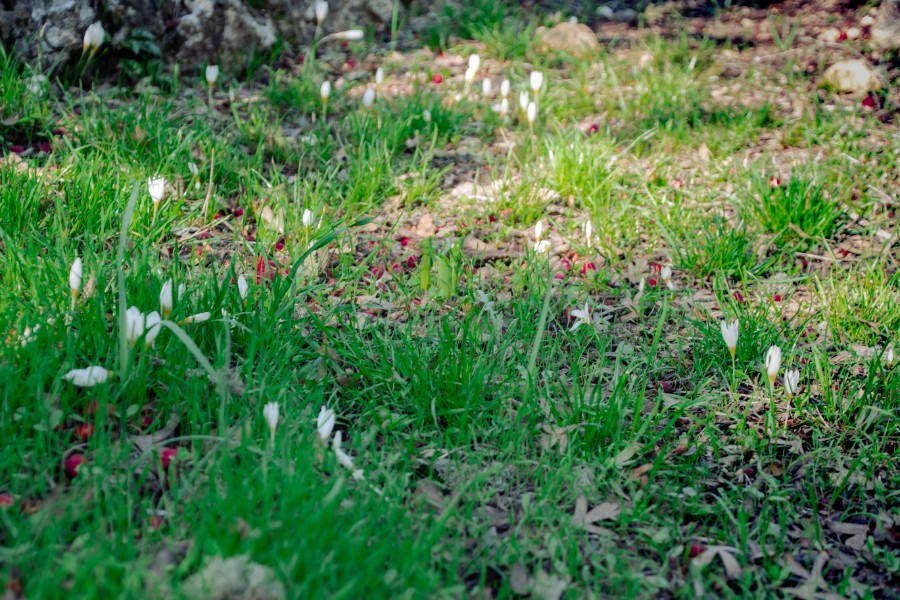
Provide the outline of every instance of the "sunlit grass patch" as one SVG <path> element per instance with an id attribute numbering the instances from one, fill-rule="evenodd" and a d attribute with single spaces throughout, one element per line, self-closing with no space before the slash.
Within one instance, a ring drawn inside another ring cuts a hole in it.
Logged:
<path id="1" fill-rule="evenodd" d="M 747 190 L 737 192 L 741 195 L 740 206 L 747 219 L 757 223 L 767 232 L 775 235 L 778 242 L 807 248 L 820 240 L 830 238 L 840 225 L 843 214 L 841 202 L 847 193 L 836 184 L 826 184 L 824 177 L 795 171 L 783 181 L 776 174 L 768 177 L 762 173 L 751 173 Z"/>

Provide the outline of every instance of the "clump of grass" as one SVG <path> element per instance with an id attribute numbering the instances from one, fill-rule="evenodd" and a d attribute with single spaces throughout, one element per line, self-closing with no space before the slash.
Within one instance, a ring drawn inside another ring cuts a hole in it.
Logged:
<path id="1" fill-rule="evenodd" d="M 824 313 L 830 329 L 845 342 L 872 345 L 886 335 L 892 335 L 900 326 L 900 294 L 897 275 L 889 276 L 882 261 L 876 260 L 861 264 L 852 271 L 839 278 L 827 278 L 818 282 L 817 289 L 819 301 L 826 307 Z"/>
<path id="2" fill-rule="evenodd" d="M 677 268 L 690 272 L 703 279 L 719 274 L 732 278 L 739 277 L 745 273 L 759 275 L 767 269 L 772 260 L 760 262 L 756 253 L 757 244 L 743 221 L 735 225 L 719 215 L 702 219 L 696 223 L 686 223 L 684 227 L 675 227 L 663 230 L 668 244 L 675 256 Z"/>
<path id="3" fill-rule="evenodd" d="M 766 232 L 775 234 L 778 241 L 801 248 L 808 248 L 824 238 L 829 238 L 838 230 L 843 214 L 839 201 L 843 195 L 839 190 L 827 187 L 821 179 L 795 170 L 785 182 L 775 177 L 768 177 L 758 172 L 751 175 L 749 189 L 740 202 L 741 210 L 747 219 L 760 225 Z"/>

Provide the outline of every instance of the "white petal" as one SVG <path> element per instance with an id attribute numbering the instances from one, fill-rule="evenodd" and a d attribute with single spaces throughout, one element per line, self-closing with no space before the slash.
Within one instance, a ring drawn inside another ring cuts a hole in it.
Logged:
<path id="1" fill-rule="evenodd" d="M 70 269 L 69 278 L 69 282 L 70 290 L 73 296 L 77 296 L 81 288 L 83 273 L 83 267 L 82 260 L 79 256 L 73 263 Z"/>

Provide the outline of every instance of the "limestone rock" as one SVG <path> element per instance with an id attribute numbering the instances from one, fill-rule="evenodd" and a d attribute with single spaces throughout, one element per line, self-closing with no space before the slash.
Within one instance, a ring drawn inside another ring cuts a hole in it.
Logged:
<path id="1" fill-rule="evenodd" d="M 539 27 L 534 34 L 538 42 L 538 47 L 544 51 L 559 51 L 568 53 L 580 58 L 588 58 L 596 56 L 600 50 L 600 45 L 596 35 L 587 25 L 575 23 L 562 22 L 549 29 L 545 27 Z"/>
<path id="2" fill-rule="evenodd" d="M 900 49 L 900 0 L 884 0 L 879 8 L 876 20 L 871 32 L 871 42 L 874 47 L 881 50 L 891 50 Z"/>
<path id="3" fill-rule="evenodd" d="M 818 35 L 818 40 L 823 42 L 830 43 L 837 43 L 840 39 L 840 31 L 836 28 L 832 27 L 824 30 Z"/>
<path id="4" fill-rule="evenodd" d="M 289 47 L 302 47 L 310 43 L 317 28 L 311 0 L 103 0 L 5 0 L 0 3 L 0 42 L 36 67 L 45 69 L 77 61 L 81 56 L 83 35 L 88 26 L 95 22 L 101 23 L 107 35 L 99 56 L 109 57 L 109 65 L 114 65 L 122 56 L 132 58 L 129 49 L 135 47 L 133 40 L 154 44 L 165 62 L 178 61 L 184 69 L 189 69 L 206 62 L 219 62 L 234 69 L 242 67 L 252 49 L 263 51 L 274 46 L 280 36 Z M 323 26 L 324 34 L 355 28 L 385 32 L 390 28 L 394 7 L 394 0 L 329 0 L 330 10 Z M 404 3 L 399 3 L 400 17 L 404 16 Z M 34 63 L 40 57 L 42 65 Z"/>
<path id="5" fill-rule="evenodd" d="M 837 91 L 843 93 L 864 94 L 881 89 L 882 85 L 881 77 L 863 60 L 849 60 L 836 63 L 828 68 L 823 75 L 823 82 Z"/>
<path id="6" fill-rule="evenodd" d="M 178 60 L 184 64 L 192 64 L 200 57 L 215 57 L 226 60 L 243 57 L 250 50 L 263 50 L 271 48 L 277 40 L 276 29 L 270 19 L 257 13 L 244 4 L 241 0 L 186 0 L 184 6 L 189 12 L 179 18 L 176 27 L 176 34 L 180 39 L 176 56 Z"/>
<path id="7" fill-rule="evenodd" d="M 224 559 L 217 557 L 211 560 L 205 567 L 185 581 L 182 590 L 188 598 L 204 598 L 212 600 L 282 600 L 285 596 L 285 589 L 272 568 L 252 562 L 246 555 Z"/>

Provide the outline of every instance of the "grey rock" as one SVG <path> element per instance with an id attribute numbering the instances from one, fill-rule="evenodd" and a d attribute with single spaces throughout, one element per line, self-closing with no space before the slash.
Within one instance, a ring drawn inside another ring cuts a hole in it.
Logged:
<path id="1" fill-rule="evenodd" d="M 253 8 L 261 3 L 254 0 L 107 0 L 101 3 L 94 0 L 17 0 L 0 3 L 0 41 L 32 65 L 40 56 L 43 68 L 76 61 L 81 57 L 83 35 L 88 26 L 97 21 L 101 22 L 107 34 L 102 52 L 116 52 L 127 48 L 129 40 L 137 36 L 155 41 L 165 61 L 178 61 L 183 68 L 191 68 L 207 62 L 217 61 L 236 67 L 246 61 L 250 50 L 264 50 L 272 48 L 280 37 L 290 47 L 300 48 L 310 44 L 317 30 L 311 0 L 266 0 L 264 9 Z M 390 28 L 394 7 L 394 0 L 329 0 L 330 10 L 322 29 L 324 34 L 356 28 L 385 32 Z"/>

